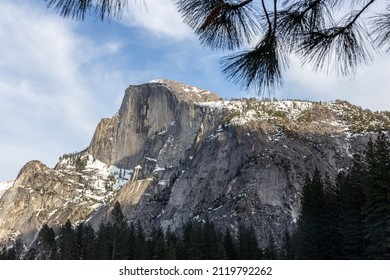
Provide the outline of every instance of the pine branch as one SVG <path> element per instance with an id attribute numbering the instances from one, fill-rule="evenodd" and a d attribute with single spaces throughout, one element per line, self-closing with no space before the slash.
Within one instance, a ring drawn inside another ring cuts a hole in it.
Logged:
<path id="1" fill-rule="evenodd" d="M 326 73 L 335 68 L 337 74 L 348 75 L 353 74 L 359 64 L 364 64 L 371 60 L 372 58 L 366 46 L 369 37 L 367 31 L 363 26 L 356 23 L 347 27 L 333 27 L 320 32 L 314 32 L 308 35 L 308 39 L 303 42 L 298 51 L 300 54 L 304 64 L 308 63 L 313 64 L 314 70 L 325 70 Z"/>
<path id="2" fill-rule="evenodd" d="M 268 26 L 268 31 L 269 33 L 272 29 L 272 25 L 269 13 L 268 12 L 266 7 L 265 2 L 266 1 L 262 0 L 262 6 L 263 12 L 265 16 Z"/>
<path id="3" fill-rule="evenodd" d="M 390 4 L 388 4 L 386 8 L 385 12 L 379 13 L 372 17 L 370 23 L 372 30 L 373 37 L 375 38 L 374 41 L 379 47 L 384 47 L 386 48 L 386 52 L 390 52 Z"/>
<path id="4" fill-rule="evenodd" d="M 87 12 L 92 6 L 92 0 L 45 0 L 45 2 L 48 2 L 47 7 L 48 8 L 52 8 L 62 16 L 65 17 L 70 17 L 74 19 L 78 19 L 83 20 L 85 17 Z"/>
<path id="5" fill-rule="evenodd" d="M 359 18 L 376 0 L 372 0 L 368 2 L 361 10 L 356 13 L 356 14 L 351 20 L 345 27 L 346 28 L 348 28 L 356 22 Z"/>
<path id="6" fill-rule="evenodd" d="M 324 29 L 326 22 L 332 22 L 333 20 L 328 7 L 324 1 L 318 0 L 314 1 L 296 1 L 290 5 L 286 6 L 291 1 L 284 1 L 283 5 L 285 8 L 277 12 L 278 20 L 278 27 L 277 29 L 278 35 L 285 43 L 288 47 L 290 52 L 295 50 L 302 42 L 307 34 Z"/>
<path id="7" fill-rule="evenodd" d="M 109 17 L 120 18 L 123 10 L 127 3 L 127 0 L 42 0 L 47 2 L 47 8 L 52 8 L 62 16 L 65 17 L 70 17 L 77 20 L 84 20 L 88 12 L 93 12 L 96 16 L 102 20 L 104 20 Z"/>
<path id="8" fill-rule="evenodd" d="M 183 17 L 185 23 L 189 25 L 195 32 L 198 36 L 201 43 L 213 49 L 227 49 L 232 50 L 241 47 L 244 43 L 248 43 L 258 33 L 259 27 L 258 19 L 255 17 L 256 11 L 253 5 L 253 0 L 240 2 L 234 1 L 212 0 L 208 1 L 194 0 L 179 0 L 175 2 L 179 11 Z"/>
<path id="9" fill-rule="evenodd" d="M 309 63 L 313 64 L 314 70 L 324 70 L 327 72 L 334 67 L 337 74 L 348 75 L 353 74 L 359 64 L 365 64 L 373 59 L 368 48 L 369 44 L 373 48 L 372 44 L 365 26 L 357 22 L 361 16 L 375 0 L 371 0 L 362 9 L 350 13 L 350 15 L 343 19 L 339 25 L 336 24 L 329 28 L 321 30 L 303 33 L 304 39 L 299 43 L 298 52 L 301 56 L 304 64 Z"/>
<path id="10" fill-rule="evenodd" d="M 288 60 L 283 46 L 279 44 L 278 40 L 274 33 L 270 32 L 266 33 L 263 38 L 253 50 L 241 52 L 241 53 L 225 57 L 221 62 L 223 69 L 223 73 L 227 75 L 228 79 L 246 89 L 253 88 L 263 94 L 267 90 L 271 92 L 282 85 L 282 77 L 281 73 L 288 65 Z"/>

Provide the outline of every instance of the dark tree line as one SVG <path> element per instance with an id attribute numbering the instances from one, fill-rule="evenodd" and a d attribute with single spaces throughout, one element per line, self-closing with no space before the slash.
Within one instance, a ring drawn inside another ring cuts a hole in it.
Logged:
<path id="1" fill-rule="evenodd" d="M 69 221 L 60 227 L 56 235 L 54 229 L 44 225 L 40 231 L 34 246 L 23 256 L 17 254 L 13 248 L 0 252 L 0 259 L 17 259 L 21 257 L 25 259 L 62 260 L 74 260 L 101 259 L 106 260 L 147 259 L 151 260 L 174 259 L 249 259 L 277 258 L 277 253 L 274 244 L 263 250 L 259 246 L 253 229 L 240 228 L 238 239 L 234 238 L 229 229 L 224 233 L 219 232 L 210 221 L 199 223 L 186 223 L 181 236 L 170 230 L 164 232 L 156 227 L 148 237 L 140 224 L 127 224 L 123 215 L 120 204 L 116 203 L 111 213 L 110 221 L 101 225 L 96 232 L 89 224 L 81 223 L 74 228 Z"/>
<path id="2" fill-rule="evenodd" d="M 369 141 L 364 154 L 355 156 L 353 164 L 348 173 L 339 174 L 334 187 L 326 178 L 322 179 L 318 169 L 312 178 L 307 180 L 303 188 L 302 209 L 296 230 L 288 240 L 289 245 L 288 254 L 290 258 L 303 259 L 390 259 L 390 143 L 385 135 L 381 134 L 375 141 Z"/>

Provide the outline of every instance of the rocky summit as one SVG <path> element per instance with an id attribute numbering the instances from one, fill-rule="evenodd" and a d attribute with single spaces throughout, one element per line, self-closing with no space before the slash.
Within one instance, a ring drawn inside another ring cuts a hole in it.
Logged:
<path id="1" fill-rule="evenodd" d="M 189 221 L 211 221 L 221 230 L 228 228 L 236 233 L 240 225 L 254 228 L 260 244 L 266 245 L 270 233 L 279 243 L 285 230 L 292 229 L 299 214 L 301 191 L 305 179 L 312 176 L 316 168 L 332 181 L 340 171 L 349 169 L 354 154 L 362 152 L 368 140 L 380 131 L 389 131 L 390 113 L 368 111 L 344 101 L 324 102 L 313 102 L 297 100 L 278 101 L 274 100 L 242 99 L 225 101 L 212 92 L 169 80 L 156 80 L 148 83 L 127 87 L 120 110 L 112 118 L 100 120 L 88 149 L 81 152 L 63 155 L 55 167 L 51 169 L 38 161 L 27 162 L 15 180 L 0 184 L 0 244 L 21 238 L 27 246 L 33 242 L 39 229 L 45 224 L 55 228 L 69 220 L 74 223 L 87 221 L 96 228 L 106 220 L 115 202 L 119 200 L 127 222 L 139 222 L 147 230 L 153 227 L 181 231 L 183 225 Z"/>

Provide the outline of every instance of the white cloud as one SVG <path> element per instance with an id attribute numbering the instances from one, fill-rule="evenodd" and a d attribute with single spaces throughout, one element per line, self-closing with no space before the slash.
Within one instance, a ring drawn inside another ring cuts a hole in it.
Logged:
<path id="1" fill-rule="evenodd" d="M 178 40 L 186 39 L 194 37 L 193 33 L 189 27 L 183 23 L 182 19 L 172 0 L 148 0 L 142 1 L 128 1 L 128 13 L 124 13 L 123 23 L 130 26 L 135 26 L 144 28 L 151 32 L 157 36 L 162 37 L 169 36 L 170 38 L 174 38 Z"/>
<path id="2" fill-rule="evenodd" d="M 108 42 L 98 45 L 86 38 L 76 34 L 75 29 L 77 23 L 60 17 L 45 9 L 41 9 L 23 1 L 1 1 L 0 6 L 0 118 L 0 180 L 14 177 L 26 161 L 33 159 L 38 159 L 49 165 L 53 165 L 61 154 L 83 148 L 88 145 L 98 120 L 112 110 L 110 105 L 98 103 L 99 90 L 107 89 L 102 86 L 104 76 L 116 76 L 104 67 L 96 69 L 97 59 L 120 51 L 121 45 L 116 42 Z"/>
<path id="3" fill-rule="evenodd" d="M 371 65 L 358 67 L 355 77 L 339 77 L 312 71 L 308 66 L 301 68 L 300 63 L 297 59 L 292 58 L 291 68 L 285 74 L 285 86 L 279 91 L 283 98 L 300 98 L 312 100 L 330 100 L 341 99 L 346 100 L 356 105 L 373 110 L 390 110 L 390 80 L 388 77 L 388 72 L 390 68 L 390 59 L 389 55 L 383 55 L 375 58 Z"/>

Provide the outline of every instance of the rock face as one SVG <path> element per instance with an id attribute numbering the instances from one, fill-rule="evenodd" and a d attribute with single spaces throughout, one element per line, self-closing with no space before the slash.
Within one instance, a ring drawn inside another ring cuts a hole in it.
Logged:
<path id="1" fill-rule="evenodd" d="M 99 124 L 88 151 L 91 155 L 104 162 L 118 166 L 132 168 L 137 165 L 147 156 L 154 158 L 158 156 L 165 160 L 178 161 L 185 157 L 185 150 L 189 149 L 200 132 L 204 134 L 204 127 L 213 129 L 217 123 L 209 123 L 216 121 L 210 112 L 206 112 L 204 107 L 197 105 L 197 102 L 206 101 L 217 101 L 221 99 L 213 93 L 167 80 L 162 80 L 157 82 L 136 86 L 130 86 L 126 91 L 119 113 L 111 119 L 103 119 Z M 169 136 L 176 141 L 174 146 L 166 145 L 165 134 Z"/>
<path id="2" fill-rule="evenodd" d="M 115 178 L 111 173 L 116 169 L 94 160 L 88 155 L 73 155 L 62 159 L 54 170 L 37 161 L 29 161 L 22 169 L 13 184 L 0 199 L 0 243 L 19 237 L 29 244 L 33 241 L 38 230 L 46 223 L 51 227 L 55 227 L 67 221 L 76 222 L 88 219 L 99 207 L 111 201 L 116 193 L 115 188 L 120 186 L 125 180 L 119 181 L 115 187 L 114 183 Z M 85 165 L 81 167 L 76 165 L 76 158 L 83 161 Z"/>
<path id="3" fill-rule="evenodd" d="M 210 219 L 220 229 L 228 228 L 236 232 L 240 225 L 253 226 L 261 245 L 266 245 L 269 234 L 273 234 L 275 240 L 280 241 L 285 229 L 291 229 L 299 214 L 301 189 L 305 179 L 311 176 L 316 168 L 333 180 L 339 171 L 349 167 L 354 153 L 361 152 L 369 138 L 375 135 L 376 131 L 389 129 L 390 113 L 374 113 L 341 101 L 318 103 L 299 101 L 261 101 L 252 99 L 224 101 L 211 92 L 168 80 L 160 80 L 150 83 L 129 87 L 126 91 L 120 110 L 112 119 L 104 119 L 99 123 L 90 145 L 86 151 L 62 158 L 54 170 L 36 161 L 26 164 L 13 184 L 0 199 L 0 239 L 5 240 L 20 234 L 31 241 L 42 224 L 47 222 L 51 226 L 65 223 L 68 218 L 73 222 L 87 220 L 96 227 L 107 218 L 115 202 L 119 201 L 128 221 L 139 221 L 147 229 L 156 226 L 180 231 L 185 222 Z"/>

